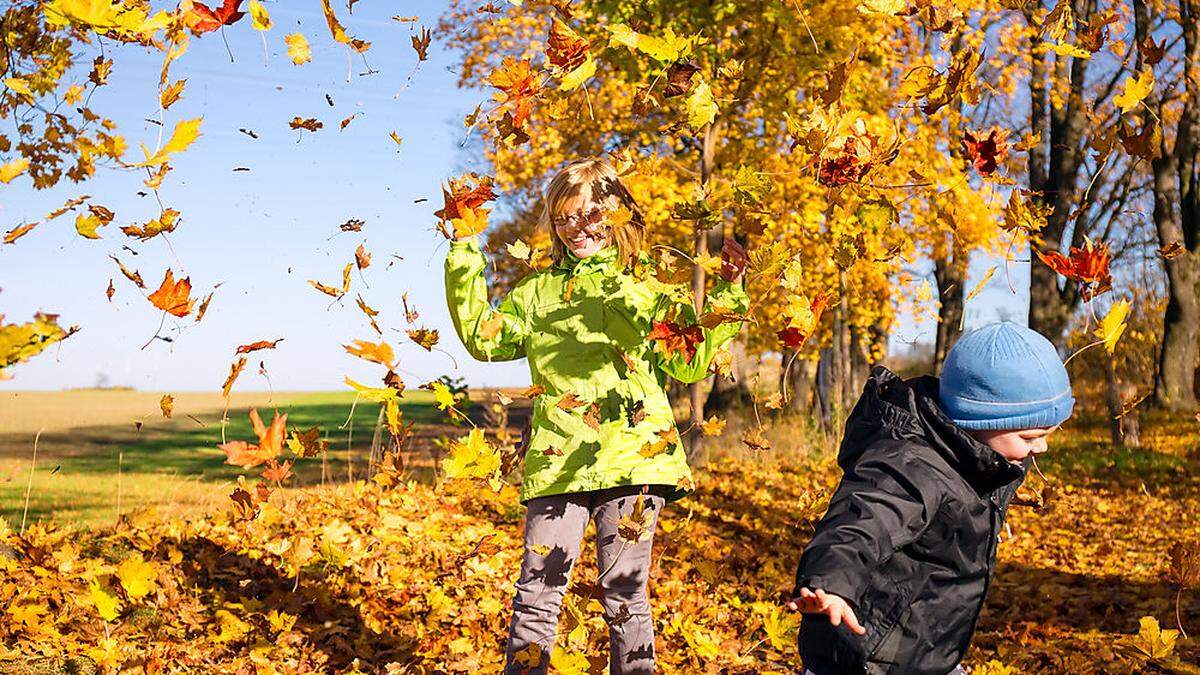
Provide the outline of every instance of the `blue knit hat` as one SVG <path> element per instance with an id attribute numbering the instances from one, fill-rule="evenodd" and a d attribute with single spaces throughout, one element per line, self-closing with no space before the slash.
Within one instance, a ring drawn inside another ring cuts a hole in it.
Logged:
<path id="1" fill-rule="evenodd" d="M 939 383 L 939 400 L 944 411 L 955 424 L 966 429 L 1008 430 L 1049 427 L 1062 423 L 1070 416 L 1075 402 L 1066 370 L 1053 344 L 1036 331 L 1005 321 L 987 325 L 962 335 L 946 356 Z"/>

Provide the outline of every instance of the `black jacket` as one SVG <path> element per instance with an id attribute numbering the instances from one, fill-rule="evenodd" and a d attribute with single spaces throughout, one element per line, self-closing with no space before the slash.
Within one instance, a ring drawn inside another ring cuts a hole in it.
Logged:
<path id="1" fill-rule="evenodd" d="M 946 675 L 959 663 L 967 649 L 992 575 L 998 538 L 1009 501 L 1024 478 L 1026 468 L 1015 465 L 950 422 L 937 403 L 938 379 L 929 376 L 903 380 L 882 366 L 875 368 L 849 418 L 837 461 L 845 474 L 800 561 L 795 587 L 819 588 L 847 599 L 867 633 L 858 637 L 844 625 L 834 627 L 824 615 L 803 615 L 798 644 L 805 667 L 820 675 L 848 673 Z"/>

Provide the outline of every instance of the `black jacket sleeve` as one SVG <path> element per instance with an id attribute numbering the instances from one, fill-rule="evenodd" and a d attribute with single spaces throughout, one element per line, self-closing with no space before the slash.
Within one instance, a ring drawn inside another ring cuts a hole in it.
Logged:
<path id="1" fill-rule="evenodd" d="M 931 466 L 905 451 L 900 443 L 871 448 L 847 471 L 832 498 L 827 513 L 819 523 L 815 535 L 802 554 L 796 580 L 795 595 L 802 588 L 819 589 L 841 596 L 857 608 L 874 570 L 900 548 L 916 540 L 934 518 L 945 493 L 941 478 Z"/>

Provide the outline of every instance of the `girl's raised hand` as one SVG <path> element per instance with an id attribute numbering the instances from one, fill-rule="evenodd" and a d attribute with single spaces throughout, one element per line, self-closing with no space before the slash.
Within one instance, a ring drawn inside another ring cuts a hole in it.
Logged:
<path id="1" fill-rule="evenodd" d="M 839 626 L 844 620 L 850 630 L 859 635 L 865 634 L 865 629 L 859 622 L 848 602 L 839 596 L 826 593 L 821 589 L 812 590 L 808 588 L 800 588 L 800 595 L 787 603 L 787 609 L 804 613 L 817 614 L 824 614 L 828 616 L 832 625 Z"/>
<path id="2" fill-rule="evenodd" d="M 734 238 L 724 238 L 722 250 L 722 264 L 720 272 L 720 276 L 727 281 L 733 283 L 738 283 L 741 279 L 748 261 L 748 257 L 744 248 Z"/>

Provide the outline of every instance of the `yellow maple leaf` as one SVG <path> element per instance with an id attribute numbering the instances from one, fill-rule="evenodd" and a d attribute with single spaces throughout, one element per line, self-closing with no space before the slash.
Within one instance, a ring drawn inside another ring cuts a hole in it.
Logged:
<path id="1" fill-rule="evenodd" d="M 431 384 L 434 394 L 435 400 L 440 410 L 445 410 L 448 408 L 453 407 L 456 403 L 454 396 L 445 383 L 440 381 L 436 381 Z"/>
<path id="2" fill-rule="evenodd" d="M 227 610 L 222 609 L 216 611 L 215 615 L 220 627 L 219 633 L 215 638 L 217 642 L 231 642 L 239 639 L 251 631 L 253 627 Z"/>
<path id="3" fill-rule="evenodd" d="M 1155 82 L 1152 68 L 1148 65 L 1139 75 L 1129 77 L 1125 82 L 1123 92 L 1113 98 L 1113 103 L 1124 112 L 1128 112 L 1138 106 L 1153 89 Z"/>
<path id="4" fill-rule="evenodd" d="M 301 65 L 311 61 L 311 49 L 307 40 L 302 33 L 296 32 L 285 36 L 285 41 L 287 45 L 287 53 L 294 65 Z"/>
<path id="5" fill-rule="evenodd" d="M 30 162 L 28 158 L 23 157 L 19 157 L 0 166 L 0 182 L 9 183 L 28 169 Z"/>
<path id="6" fill-rule="evenodd" d="M 358 394 L 371 401 L 381 403 L 396 399 L 398 393 L 396 389 L 389 387 L 375 388 L 366 386 L 359 383 L 346 376 L 344 379 L 345 383 L 356 390 Z"/>
<path id="7" fill-rule="evenodd" d="M 268 30 L 273 26 L 267 10 L 258 0 L 251 0 L 248 6 L 252 21 L 252 26 L 255 30 L 264 31 Z"/>
<path id="8" fill-rule="evenodd" d="M 708 83 L 702 80 L 693 89 L 686 102 L 688 126 L 694 130 L 698 130 L 705 125 L 712 122 L 719 110 Z"/>
<path id="9" fill-rule="evenodd" d="M 575 90 L 595 74 L 596 70 L 596 62 L 589 55 L 582 63 L 563 76 L 559 86 L 559 90 L 564 91 L 571 91 Z"/>
<path id="10" fill-rule="evenodd" d="M 661 37 L 639 34 L 624 23 L 620 23 L 609 26 L 610 36 L 609 46 L 625 46 L 631 49 L 642 52 L 663 63 L 672 63 L 684 58 L 698 45 L 703 43 L 701 36 L 678 36 L 669 26 Z"/>
<path id="11" fill-rule="evenodd" d="M 78 233 L 85 238 L 94 239 L 101 239 L 97 232 L 97 228 L 104 224 L 96 215 L 90 213 L 86 214 L 81 213 L 77 215 L 75 226 Z"/>
<path id="12" fill-rule="evenodd" d="M 1173 652 L 1179 631 L 1161 628 L 1156 618 L 1149 616 L 1144 616 L 1139 621 L 1140 628 L 1138 634 L 1124 639 L 1124 645 L 1128 653 L 1147 659 L 1154 660 L 1166 659 Z"/>
<path id="13" fill-rule="evenodd" d="M 113 27 L 120 5 L 116 4 L 110 0 L 54 0 L 42 6 L 49 26 L 65 26 L 72 23 L 79 24 L 102 30 Z"/>
<path id="14" fill-rule="evenodd" d="M 1103 341 L 1106 349 L 1110 354 L 1114 351 L 1117 342 L 1127 327 L 1126 321 L 1131 305 L 1127 299 L 1123 299 L 1113 304 L 1101 322 L 1099 327 L 1094 331 L 1094 335 Z"/>
<path id="15" fill-rule="evenodd" d="M 726 420 L 720 419 L 714 414 L 701 424 L 702 433 L 706 436 L 714 436 L 722 433 L 726 424 Z"/>
<path id="16" fill-rule="evenodd" d="M 116 639 L 105 637 L 100 639 L 96 646 L 88 648 L 86 652 L 88 657 L 94 661 L 96 666 L 100 666 L 106 672 L 115 670 L 122 662 L 122 650 L 121 645 Z"/>
<path id="17" fill-rule="evenodd" d="M 561 649 L 556 649 L 551 653 L 550 664 L 555 672 L 564 675 L 587 675 L 590 671 L 590 663 L 585 653 L 572 651 L 571 652 Z"/>
<path id="18" fill-rule="evenodd" d="M 176 124 L 168 141 L 153 154 L 142 143 L 142 150 L 147 160 L 132 166 L 136 167 L 153 166 L 161 164 L 169 160 L 171 155 L 184 151 L 198 138 L 202 117 L 181 121 Z"/>
<path id="19" fill-rule="evenodd" d="M 156 585 L 157 569 L 153 563 L 143 560 L 141 554 L 136 552 L 119 565 L 117 572 L 117 576 L 130 599 L 139 599 L 150 593 Z"/>
<path id="20" fill-rule="evenodd" d="M 442 459 L 442 467 L 447 478 L 493 478 L 500 468 L 500 457 L 498 449 L 489 443 L 484 436 L 482 429 L 476 428 L 471 430 L 467 436 L 450 443 L 450 456 Z"/>
<path id="21" fill-rule="evenodd" d="M 100 617 L 106 621 L 113 621 L 119 615 L 120 609 L 120 604 L 118 599 L 114 596 L 110 594 L 103 588 L 98 580 L 94 579 L 90 582 L 89 589 L 89 595 L 91 602 L 95 607 Z"/>
<path id="22" fill-rule="evenodd" d="M 8 77 L 3 80 L 3 83 L 11 90 L 24 95 L 32 97 L 33 95 L 32 91 L 30 90 L 28 80 L 22 77 Z"/>

